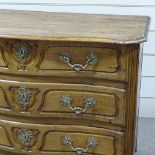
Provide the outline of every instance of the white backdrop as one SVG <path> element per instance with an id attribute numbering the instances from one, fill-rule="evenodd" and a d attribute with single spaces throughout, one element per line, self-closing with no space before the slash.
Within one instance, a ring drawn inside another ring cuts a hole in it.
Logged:
<path id="1" fill-rule="evenodd" d="M 142 82 L 141 95 L 140 102 L 141 100 L 140 109 L 140 116 L 143 117 L 151 117 L 155 118 L 155 0 L 137 0 L 139 1 L 133 0 L 80 0 L 0 0 L 0 9 L 8 9 L 27 10 L 31 10 L 55 12 L 73 12 L 88 13 L 111 14 L 118 14 L 141 15 L 147 15 L 151 17 L 152 19 L 150 28 L 149 39 L 147 43 L 145 44 L 144 49 L 143 65 L 142 78 Z"/>

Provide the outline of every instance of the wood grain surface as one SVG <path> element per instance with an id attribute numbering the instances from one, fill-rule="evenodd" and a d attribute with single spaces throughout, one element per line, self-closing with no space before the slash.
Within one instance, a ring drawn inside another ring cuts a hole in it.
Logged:
<path id="1" fill-rule="evenodd" d="M 60 13 L 33 12 L 25 11 L 20 11 L 0 10 L 0 37 L 3 38 L 29 39 L 38 40 L 46 40 L 57 41 L 55 40 L 68 41 L 101 42 L 112 43 L 116 43 L 120 44 L 121 43 L 125 44 L 132 43 L 138 43 L 143 42 L 147 40 L 147 34 L 148 26 L 151 19 L 143 15 L 143 17 L 139 16 L 125 16 L 103 15 L 80 14 Z"/>
<path id="2" fill-rule="evenodd" d="M 94 86 L 83 84 L 76 84 L 50 83 L 37 83 L 10 81 L 9 83 L 7 82 L 1 81 L 0 84 L 1 91 L 0 96 L 0 113 L 23 117 L 21 116 L 27 116 L 31 118 L 36 117 L 49 118 L 49 119 L 53 117 L 58 118 L 72 118 L 76 119 L 85 120 L 106 122 L 122 126 L 126 125 L 125 124 L 125 112 L 124 110 L 126 106 L 126 90 L 117 88 L 107 87 Z M 72 110 L 67 107 L 62 105 L 60 101 L 61 97 L 66 95 L 72 97 L 72 106 L 85 108 L 84 99 L 89 98 L 94 98 L 96 101 L 96 105 L 87 109 L 86 111 L 78 115 Z M 23 108 L 18 97 L 21 88 L 25 88 L 32 93 L 29 101 L 26 108 Z"/>
<path id="3" fill-rule="evenodd" d="M 0 145 L 0 149 L 10 151 L 15 153 L 24 154 L 35 154 L 46 155 L 50 154 L 52 155 L 56 154 L 60 155 L 64 154 L 66 155 L 71 154 L 69 155 L 73 155 L 77 154 L 72 151 L 68 147 L 63 144 L 63 140 L 65 136 L 69 136 L 71 137 L 73 141 L 74 147 L 79 147 L 83 148 L 87 147 L 87 139 L 90 137 L 94 137 L 97 142 L 97 146 L 93 149 L 89 148 L 88 152 L 85 154 L 92 155 L 90 154 L 103 155 L 112 155 L 114 154 L 119 155 L 123 155 L 123 144 L 124 134 L 118 131 L 106 130 L 108 129 L 100 128 L 88 127 L 72 125 L 73 126 L 63 125 L 49 125 L 25 123 L 12 121 L 2 122 L 4 121 L 0 120 L 1 125 L 6 127 L 2 127 L 1 129 L 3 133 L 3 138 L 6 137 L 10 137 L 4 140 L 6 141 L 2 141 L 2 145 Z M 16 136 L 17 132 L 15 131 L 19 131 L 23 129 L 27 130 L 31 130 L 33 132 L 37 132 L 37 133 L 36 137 L 35 135 L 32 136 L 33 140 L 33 145 L 28 147 L 26 151 L 24 148 L 21 148 L 20 141 Z M 8 144 L 11 143 L 11 146 Z"/>
<path id="4" fill-rule="evenodd" d="M 120 81 L 127 81 L 127 62 L 128 64 L 127 57 L 128 53 L 127 52 L 127 46 L 124 46 L 112 44 L 99 44 L 89 43 L 61 42 L 39 41 L 22 40 L 12 39 L 0 39 L 0 58 L 1 62 L 0 67 L 0 71 L 2 74 L 31 75 L 40 76 L 45 78 L 50 77 L 74 77 L 78 78 L 81 77 L 97 79 L 104 79 L 104 78 L 117 80 Z M 97 63 L 93 65 L 89 65 L 84 69 L 77 73 L 74 69 L 67 64 L 60 61 L 59 56 L 62 52 L 68 53 L 71 58 L 71 64 L 80 64 L 85 65 L 87 61 L 86 57 L 91 53 L 94 53 L 97 57 Z M 28 54 L 28 59 L 24 64 L 20 62 L 16 59 L 15 53 L 12 48 L 19 42 L 29 45 L 31 49 Z M 20 69 L 23 65 L 24 69 Z M 24 75 L 20 77 L 25 77 Z"/>
<path id="5" fill-rule="evenodd" d="M 94 137 L 98 142 L 97 147 L 87 150 L 85 154 L 108 155 L 134 155 L 136 145 L 137 123 L 138 110 L 141 67 L 141 55 L 142 49 L 140 43 L 146 41 L 150 17 L 128 16 L 96 15 L 72 14 L 35 12 L 0 10 L 0 15 L 0 110 L 0 153 L 8 155 L 12 154 L 53 155 L 76 155 L 75 151 L 69 144 L 66 148 L 62 142 L 63 136 L 71 136 L 74 147 L 81 148 L 85 148 L 88 137 Z M 70 63 L 84 66 L 89 52 L 93 52 L 97 56 L 98 60 L 96 64 L 87 66 L 81 70 L 75 71 L 72 66 L 60 61 L 59 57 L 61 52 L 66 52 L 70 54 L 71 58 Z M 78 115 L 72 110 L 76 108 L 84 108 L 84 100 L 88 98 L 94 98 L 96 102 L 95 106 L 90 108 Z M 71 97 L 71 104 L 74 108 L 67 107 L 62 104 L 62 96 L 67 96 Z"/>

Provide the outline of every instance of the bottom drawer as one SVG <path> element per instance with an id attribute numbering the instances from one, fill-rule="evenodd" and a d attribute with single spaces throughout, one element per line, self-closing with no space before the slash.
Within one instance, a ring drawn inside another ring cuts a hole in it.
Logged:
<path id="1" fill-rule="evenodd" d="M 120 132 L 99 128 L 79 126 L 59 125 L 47 125 L 39 124 L 21 123 L 17 122 L 5 121 L 0 120 L 0 150 L 2 150 L 10 152 L 9 155 L 12 153 L 28 154 L 55 155 L 67 155 L 86 154 L 90 155 L 94 154 L 99 155 L 123 155 L 123 139 L 124 135 Z"/>

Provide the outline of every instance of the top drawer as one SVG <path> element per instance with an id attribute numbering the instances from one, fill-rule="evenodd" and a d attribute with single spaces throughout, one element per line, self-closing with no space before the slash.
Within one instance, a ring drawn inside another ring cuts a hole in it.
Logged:
<path id="1" fill-rule="evenodd" d="M 115 46 L 111 45 L 103 45 L 97 46 L 93 44 L 68 43 L 37 41 L 8 40 L 2 39 L 4 40 L 0 40 L 0 47 L 1 51 L 0 56 L 0 72 L 7 72 L 17 74 L 26 74 L 46 76 L 57 76 L 76 77 L 103 78 L 113 79 L 126 81 L 127 65 L 127 57 L 126 50 L 122 48 Z M 10 68 L 7 71 L 6 68 Z"/>

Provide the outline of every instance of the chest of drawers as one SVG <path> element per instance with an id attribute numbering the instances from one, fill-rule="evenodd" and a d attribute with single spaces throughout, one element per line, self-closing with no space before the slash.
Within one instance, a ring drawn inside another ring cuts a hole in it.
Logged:
<path id="1" fill-rule="evenodd" d="M 136 142 L 138 108 L 142 49 L 142 43 L 147 40 L 147 35 L 150 19 L 144 16 L 123 16 L 56 13 L 31 12 L 21 11 L 1 10 L 0 13 L 0 155 L 28 154 L 37 155 L 73 155 L 77 154 L 100 155 L 133 155 L 135 150 Z"/>

